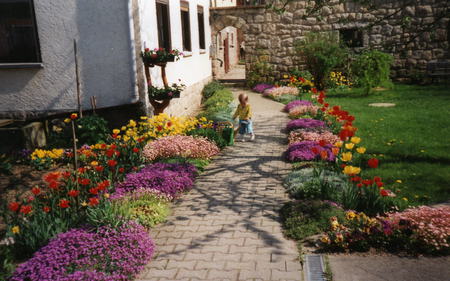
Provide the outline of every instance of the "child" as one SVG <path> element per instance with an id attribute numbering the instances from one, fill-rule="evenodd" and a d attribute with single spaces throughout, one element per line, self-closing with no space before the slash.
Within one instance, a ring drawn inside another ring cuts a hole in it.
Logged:
<path id="1" fill-rule="evenodd" d="M 252 113 L 250 105 L 248 103 L 248 96 L 245 94 L 240 94 L 239 97 L 239 101 L 240 103 L 237 108 L 236 111 L 233 116 L 233 120 L 239 117 L 239 131 L 240 139 L 241 141 L 245 141 L 245 134 L 249 134 L 251 137 L 251 141 L 255 140 L 255 135 L 253 131 L 251 116 L 252 118 Z"/>

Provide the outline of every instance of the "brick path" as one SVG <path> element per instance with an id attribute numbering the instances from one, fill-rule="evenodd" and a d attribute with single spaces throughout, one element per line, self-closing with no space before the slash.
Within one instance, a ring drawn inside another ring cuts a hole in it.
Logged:
<path id="1" fill-rule="evenodd" d="M 283 175 L 289 171 L 289 166 L 280 159 L 285 149 L 285 135 L 279 131 L 285 126 L 287 120 L 285 114 L 281 113 L 281 105 L 262 98 L 258 95 L 249 93 L 254 113 L 254 125 L 257 141 L 253 142 L 238 143 L 234 146 L 223 151 L 197 180 L 196 187 L 174 206 L 173 213 L 168 219 L 168 223 L 152 229 L 151 234 L 157 245 L 156 255 L 141 275 L 140 280 L 301 280 L 301 266 L 297 260 L 298 252 L 295 243 L 284 238 L 278 220 L 278 210 L 287 199 L 281 183 Z M 235 96 L 244 90 L 233 89 Z"/>

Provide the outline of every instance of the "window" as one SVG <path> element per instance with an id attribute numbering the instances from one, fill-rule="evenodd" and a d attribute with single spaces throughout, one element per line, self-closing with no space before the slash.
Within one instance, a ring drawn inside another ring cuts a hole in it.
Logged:
<path id="1" fill-rule="evenodd" d="M 0 0 L 0 63 L 36 63 L 41 61 L 37 31 L 33 4 L 32 0 Z"/>
<path id="2" fill-rule="evenodd" d="M 158 1 L 157 3 L 156 1 L 157 23 L 158 33 L 159 47 L 167 50 L 171 50 L 170 24 L 170 21 L 169 8 L 167 3 Z"/>
<path id="3" fill-rule="evenodd" d="M 192 51 L 191 42 L 190 22 L 189 7 L 189 3 L 187 2 L 181 1 L 181 16 L 182 32 L 183 50 L 186 51 Z"/>
<path id="4" fill-rule="evenodd" d="M 339 30 L 340 36 L 344 43 L 349 47 L 363 47 L 363 35 L 362 31 L 355 28 L 351 29 L 343 29 Z"/>
<path id="5" fill-rule="evenodd" d="M 206 49 L 205 38 L 205 34 L 204 15 L 204 11 L 202 6 L 198 6 L 198 14 L 197 12 L 198 18 L 198 22 L 199 40 L 199 45 L 200 49 Z"/>

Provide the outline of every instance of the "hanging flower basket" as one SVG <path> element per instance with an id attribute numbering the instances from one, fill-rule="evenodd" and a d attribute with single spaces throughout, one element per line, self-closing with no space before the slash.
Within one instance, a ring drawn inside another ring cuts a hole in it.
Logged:
<path id="1" fill-rule="evenodd" d="M 186 87 L 182 84 L 180 85 L 174 84 L 173 83 L 171 87 L 167 87 L 161 88 L 150 86 L 148 87 L 148 91 L 149 99 L 158 100 L 166 100 L 176 98 L 180 98 L 181 91 Z"/>
<path id="2" fill-rule="evenodd" d="M 152 67 L 156 65 L 160 66 L 164 66 L 167 62 L 173 62 L 179 59 L 183 54 L 179 51 L 175 49 L 175 50 L 166 51 L 165 49 L 161 48 L 157 48 L 152 50 L 148 48 L 146 48 L 142 53 L 141 51 L 141 56 L 143 60 L 145 65 L 148 66 Z"/>

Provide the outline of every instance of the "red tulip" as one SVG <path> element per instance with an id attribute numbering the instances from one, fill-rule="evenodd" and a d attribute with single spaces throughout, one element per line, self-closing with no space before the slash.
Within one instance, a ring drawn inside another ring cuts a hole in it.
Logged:
<path id="1" fill-rule="evenodd" d="M 368 160 L 368 163 L 369 167 L 373 168 L 377 168 L 379 163 L 379 160 L 375 158 L 372 158 Z"/>
<path id="2" fill-rule="evenodd" d="M 380 190 L 380 195 L 384 197 L 388 196 L 389 194 L 389 192 L 387 190 L 383 189 Z"/>
<path id="3" fill-rule="evenodd" d="M 41 189 L 38 187 L 33 187 L 31 191 L 34 195 L 39 195 L 41 193 Z"/>
<path id="4" fill-rule="evenodd" d="M 59 203 L 59 206 L 62 208 L 68 208 L 69 206 L 69 201 L 64 199 L 61 199 Z"/>
<path id="5" fill-rule="evenodd" d="M 11 204 L 10 202 L 8 206 L 9 210 L 12 210 L 10 211 L 15 212 L 19 210 L 20 206 L 21 205 L 17 202 L 11 202 Z"/>

